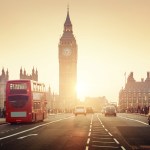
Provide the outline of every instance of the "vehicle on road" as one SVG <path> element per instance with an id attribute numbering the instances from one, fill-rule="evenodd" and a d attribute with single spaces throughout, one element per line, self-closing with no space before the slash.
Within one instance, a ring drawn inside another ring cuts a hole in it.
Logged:
<path id="1" fill-rule="evenodd" d="M 105 107 L 102 107 L 101 112 L 103 115 L 105 112 Z"/>
<path id="2" fill-rule="evenodd" d="M 75 117 L 76 116 L 80 114 L 86 115 L 86 108 L 83 106 L 76 106 L 74 110 Z"/>
<path id="3" fill-rule="evenodd" d="M 104 115 L 106 116 L 111 115 L 116 116 L 116 108 L 113 106 L 106 106 L 105 108 Z"/>
<path id="4" fill-rule="evenodd" d="M 86 113 L 94 113 L 94 109 L 91 107 L 86 107 Z"/>
<path id="5" fill-rule="evenodd" d="M 23 122 L 30 122 L 43 121 L 47 116 L 47 112 L 46 103 L 47 105 L 46 96 L 45 85 L 42 83 L 37 82 L 32 80 L 8 80 L 6 86 L 6 103 L 5 101 L 6 107 L 6 122 L 12 123 Z"/>

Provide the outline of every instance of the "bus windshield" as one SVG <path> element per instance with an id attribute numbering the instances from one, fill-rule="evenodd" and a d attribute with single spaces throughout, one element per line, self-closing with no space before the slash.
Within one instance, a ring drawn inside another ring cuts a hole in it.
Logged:
<path id="1" fill-rule="evenodd" d="M 21 108 L 25 106 L 28 100 L 28 96 L 24 95 L 16 95 L 14 96 L 9 96 L 8 99 L 9 102 L 12 107 L 17 108 Z"/>

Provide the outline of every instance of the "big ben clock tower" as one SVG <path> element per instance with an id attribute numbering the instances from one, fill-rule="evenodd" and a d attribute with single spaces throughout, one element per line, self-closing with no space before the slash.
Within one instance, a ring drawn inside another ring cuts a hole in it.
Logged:
<path id="1" fill-rule="evenodd" d="M 62 37 L 60 39 L 58 47 L 59 47 L 59 97 L 61 104 L 61 106 L 59 107 L 69 109 L 73 107 L 75 105 L 77 97 L 76 87 L 77 81 L 77 47 L 76 40 L 73 34 L 72 25 L 69 14 L 69 7 L 67 11 L 67 16 L 64 24 L 64 28 Z"/>

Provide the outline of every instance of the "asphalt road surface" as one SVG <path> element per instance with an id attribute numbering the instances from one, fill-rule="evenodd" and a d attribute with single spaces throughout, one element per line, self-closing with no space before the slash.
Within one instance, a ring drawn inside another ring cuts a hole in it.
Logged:
<path id="1" fill-rule="evenodd" d="M 61 114 L 51 115 L 43 122 L 32 123 L 26 124 L 6 124 L 0 125 L 0 150 L 150 150 L 150 127 L 147 122 L 147 117 L 134 114 L 126 114 L 118 113 L 116 117 L 110 116 L 105 117 L 104 115 L 99 113 L 93 114 L 87 114 L 86 116 L 82 115 L 75 116 L 72 114 Z"/>

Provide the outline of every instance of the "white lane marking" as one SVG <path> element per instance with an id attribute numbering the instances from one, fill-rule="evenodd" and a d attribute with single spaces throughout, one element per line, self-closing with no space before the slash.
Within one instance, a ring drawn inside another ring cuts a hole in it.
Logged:
<path id="1" fill-rule="evenodd" d="M 111 136 L 113 135 L 109 132 L 107 133 Z"/>
<path id="2" fill-rule="evenodd" d="M 90 141 L 90 138 L 88 138 L 87 143 L 88 145 Z"/>
<path id="3" fill-rule="evenodd" d="M 118 117 L 130 120 L 137 122 L 138 122 L 145 125 L 150 125 L 146 123 L 138 120 L 126 117 L 120 116 L 118 116 Z"/>
<path id="4" fill-rule="evenodd" d="M 118 149 L 120 147 L 114 146 L 104 146 L 96 145 L 92 145 L 92 147 L 94 147 L 105 148 L 109 148 Z"/>
<path id="5" fill-rule="evenodd" d="M 88 150 L 89 148 L 87 145 L 85 150 Z"/>
<path id="6" fill-rule="evenodd" d="M 119 144 L 121 144 L 114 138 L 113 138 L 116 143 Z"/>
<path id="7" fill-rule="evenodd" d="M 39 134 L 30 134 L 25 136 L 23 136 L 16 139 L 23 139 L 30 136 L 35 136 Z"/>
<path id="8" fill-rule="evenodd" d="M 13 134 L 3 137 L 0 138 L 0 140 L 1 140 L 11 137 L 21 134 L 26 132 L 31 131 L 40 127 L 50 124 L 64 120 L 71 118 L 75 117 L 74 116 L 70 116 L 72 117 L 69 117 L 57 120 L 53 121 L 43 124 L 39 125 L 34 127 L 20 132 Z"/>
<path id="9" fill-rule="evenodd" d="M 122 146 L 121 146 L 122 150 L 127 150 Z"/>
<path id="10" fill-rule="evenodd" d="M 112 136 L 111 139 L 109 135 L 109 137 L 96 137 L 98 136 L 94 137 L 95 136 L 91 137 L 94 139 L 101 140 L 105 140 L 112 139 Z"/>
<path id="11" fill-rule="evenodd" d="M 110 142 L 104 141 L 91 141 L 94 143 L 106 143 L 110 144 L 115 143 L 114 141 Z"/>
<path id="12" fill-rule="evenodd" d="M 91 133 L 92 132 L 89 132 L 88 137 L 90 137 Z"/>
<path id="13" fill-rule="evenodd" d="M 91 132 L 91 128 L 90 127 L 89 132 Z"/>
<path id="14" fill-rule="evenodd" d="M 107 131 L 109 135 L 112 136 L 112 134 L 104 127 L 105 131 Z M 103 127 L 103 124 L 97 114 L 97 117 Z M 121 144 L 115 138 L 113 138 L 117 144 Z M 122 145 L 121 148 L 122 150 L 127 150 Z M 99 146 L 96 145 L 92 145 L 92 146 L 99 147 Z M 113 148 L 118 148 L 118 147 L 113 147 Z M 121 117 L 121 116 L 118 116 L 118 117 Z M 125 117 L 122 117 L 122 118 L 125 118 Z M 100 146 L 100 147 L 103 147 L 103 146 Z M 144 124 L 146 124 L 144 123 Z M 147 124 L 147 125 L 149 125 Z M 127 119 L 127 118 L 126 118 Z M 141 122 L 141 121 L 140 121 Z M 95 138 L 95 137 L 94 137 Z M 100 138 L 101 139 L 101 138 Z M 105 146 L 104 146 L 105 147 Z M 109 147 L 110 148 L 110 147 Z M 112 148 L 112 147 L 111 147 Z"/>

